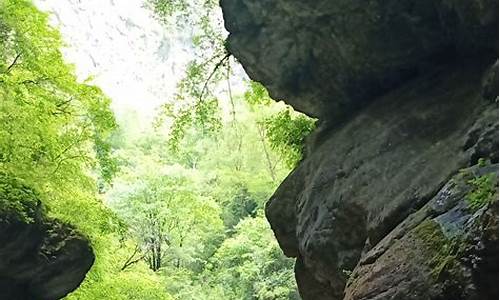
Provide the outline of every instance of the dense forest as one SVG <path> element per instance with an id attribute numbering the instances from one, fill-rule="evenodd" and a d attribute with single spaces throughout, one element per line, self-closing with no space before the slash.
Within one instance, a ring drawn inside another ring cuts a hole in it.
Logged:
<path id="1" fill-rule="evenodd" d="M 66 298 L 75 299 L 299 299 L 293 275 L 293 260 L 284 257 L 264 216 L 263 207 L 279 183 L 301 157 L 303 138 L 314 128 L 314 121 L 293 111 L 289 106 L 271 101 L 262 85 L 247 82 L 247 93 L 230 95 L 231 103 L 222 103 L 212 91 L 231 76 L 230 57 L 222 53 L 223 60 L 202 68 L 205 56 L 221 49 L 221 38 L 215 31 L 208 37 L 210 19 L 194 25 L 204 29 L 192 37 L 197 48 L 206 49 L 188 65 L 185 79 L 180 82 L 175 102 L 166 102 L 163 110 L 155 120 L 136 120 L 137 116 L 132 110 L 117 121 L 110 107 L 111 100 L 89 79 L 83 82 L 76 80 L 73 66 L 66 63 L 61 52 L 63 41 L 58 31 L 48 25 L 48 17 L 27 0 L 1 0 L 0 5 L 0 89 L 2 126 L 0 130 L 0 173 L 2 177 L 15 179 L 35 190 L 49 216 L 73 225 L 90 240 L 96 260 L 81 287 Z M 168 24 L 171 15 L 185 14 L 200 7 L 165 8 L 164 2 L 151 2 L 152 10 Z M 17 214 L 25 199 L 6 202 L 2 196 L 0 209 L 10 214 Z M 151 122 L 148 132 L 138 131 L 128 124 Z M 1 193 L 9 193 L 8 186 L 4 184 Z M 203 43 L 214 43 L 211 48 Z"/>

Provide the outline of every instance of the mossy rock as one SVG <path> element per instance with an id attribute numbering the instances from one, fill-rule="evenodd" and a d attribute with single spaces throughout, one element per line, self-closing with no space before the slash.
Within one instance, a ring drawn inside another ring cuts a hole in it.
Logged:
<path id="1" fill-rule="evenodd" d="M 468 206 L 471 210 L 476 211 L 489 203 L 494 199 L 497 194 L 498 190 L 498 178 L 497 174 L 493 173 L 489 173 L 474 178 L 468 181 L 472 188 L 466 197 L 466 201 L 468 202 Z"/>
<path id="2" fill-rule="evenodd" d="M 93 263 L 95 258 L 89 241 L 72 226 L 46 216 L 43 206 L 36 192 L 19 179 L 0 172 L 0 299 L 33 300 L 51 300 L 60 299 L 78 287 Z"/>
<path id="3" fill-rule="evenodd" d="M 468 299 L 498 299 L 498 293 L 498 251 L 498 196 L 496 165 L 477 166 L 463 170 L 451 179 L 442 188 L 426 205 L 403 222 L 371 251 L 366 254 L 366 258 L 355 268 L 346 288 L 344 300 L 393 299 L 415 300 L 428 299 L 453 300 Z M 472 210 L 469 203 L 471 194 L 480 199 L 476 208 Z"/>

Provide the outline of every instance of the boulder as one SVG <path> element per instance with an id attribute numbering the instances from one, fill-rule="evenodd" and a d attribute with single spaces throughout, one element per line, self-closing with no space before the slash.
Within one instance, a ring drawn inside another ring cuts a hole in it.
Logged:
<path id="1" fill-rule="evenodd" d="M 448 180 L 461 169 L 475 164 L 484 159 L 498 163 L 498 134 L 497 103 L 492 103 L 482 97 L 481 77 L 472 69 L 464 73 L 461 68 L 454 71 L 447 68 L 409 82 L 398 89 L 375 101 L 342 126 L 323 132 L 319 131 L 309 139 L 307 156 L 294 171 L 287 177 L 267 204 L 266 214 L 281 246 L 286 254 L 297 257 L 318 283 L 328 287 L 333 299 L 342 299 L 347 276 L 370 249 L 376 246 L 399 224 L 428 203 Z"/>
<path id="2" fill-rule="evenodd" d="M 0 299 L 31 300 L 53 300 L 62 298 L 78 287 L 91 267 L 95 259 L 89 240 L 68 224 L 46 217 L 43 207 L 36 193 L 20 181 L 1 174 L 0 179 L 0 244 Z"/>

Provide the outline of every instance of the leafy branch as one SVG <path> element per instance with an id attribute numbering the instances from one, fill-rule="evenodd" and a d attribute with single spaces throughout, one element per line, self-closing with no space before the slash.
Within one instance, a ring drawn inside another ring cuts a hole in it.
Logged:
<path id="1" fill-rule="evenodd" d="M 204 93 L 207 89 L 210 81 L 214 75 L 223 64 L 230 58 L 231 55 L 228 51 L 223 57 L 223 58 L 218 61 L 215 65 L 213 69 L 206 80 L 204 84 L 200 94 L 199 101 L 202 102 L 203 100 Z"/>

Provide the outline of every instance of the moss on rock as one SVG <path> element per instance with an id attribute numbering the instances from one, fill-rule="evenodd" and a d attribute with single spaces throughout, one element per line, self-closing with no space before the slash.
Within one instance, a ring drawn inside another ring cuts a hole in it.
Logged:
<path id="1" fill-rule="evenodd" d="M 432 220 L 426 220 L 418 226 L 415 230 L 416 235 L 419 237 L 422 243 L 422 249 L 424 249 L 429 258 L 428 262 L 433 278 L 437 280 L 443 271 L 456 257 L 454 252 L 453 241 L 452 241 L 445 237 L 438 223 Z"/>
<path id="2" fill-rule="evenodd" d="M 489 173 L 472 179 L 467 182 L 472 186 L 472 190 L 467 194 L 466 198 L 468 205 L 469 209 L 476 211 L 487 204 L 491 202 L 497 190 L 498 181 L 498 177 L 493 173 Z"/>

